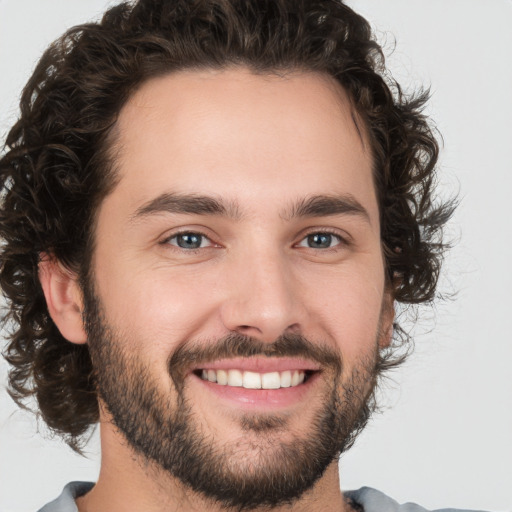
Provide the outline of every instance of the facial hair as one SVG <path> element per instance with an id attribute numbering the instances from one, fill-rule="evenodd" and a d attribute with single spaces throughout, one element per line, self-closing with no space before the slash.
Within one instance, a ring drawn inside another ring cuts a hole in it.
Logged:
<path id="1" fill-rule="evenodd" d="M 377 351 L 359 361 L 347 378 L 343 378 L 344 370 L 340 354 L 312 342 L 300 335 L 282 336 L 271 344 L 236 334 L 214 341 L 185 343 L 169 356 L 169 393 L 163 392 L 148 364 L 139 356 L 126 350 L 126 337 L 111 327 L 105 319 L 99 299 L 89 285 L 84 291 L 84 318 L 98 393 L 108 410 L 114 424 L 134 451 L 198 494 L 226 509 L 251 510 L 260 507 L 272 508 L 291 503 L 298 499 L 319 480 L 329 465 L 351 446 L 356 436 L 365 426 L 373 410 L 373 392 L 376 380 Z M 254 356 L 279 357 L 303 357 L 319 363 L 326 377 L 327 386 L 321 401 L 314 405 L 317 409 L 314 419 L 307 427 L 307 437 L 298 436 L 292 441 L 281 441 L 280 434 L 288 427 L 287 420 L 278 414 L 244 415 L 240 421 L 240 427 L 247 435 L 246 440 L 220 443 L 211 433 L 200 427 L 193 401 L 187 397 L 186 375 L 191 366 L 221 358 Z"/>

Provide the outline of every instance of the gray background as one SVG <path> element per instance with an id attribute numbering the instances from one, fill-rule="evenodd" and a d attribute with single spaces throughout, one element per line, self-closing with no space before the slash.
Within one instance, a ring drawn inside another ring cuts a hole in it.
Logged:
<path id="1" fill-rule="evenodd" d="M 383 385 L 383 398 L 388 410 L 375 418 L 341 463 L 343 489 L 367 485 L 379 488 L 400 501 L 416 501 L 429 508 L 448 506 L 503 511 L 512 510 L 512 381 L 510 367 L 512 358 L 511 327 L 512 195 L 511 132 L 512 106 L 512 2 L 508 0 L 351 0 L 350 4 L 371 21 L 390 55 L 388 62 L 394 75 L 408 87 L 430 83 L 434 95 L 429 110 L 444 137 L 442 189 L 445 196 L 460 191 L 461 204 L 448 232 L 458 242 L 448 258 L 440 289 L 459 292 L 455 301 L 437 304 L 434 314 L 427 310 L 416 327 L 416 351 L 407 364 Z M 57 495 L 68 480 L 95 480 L 99 463 L 98 439 L 94 437 L 88 449 L 89 459 L 76 456 L 59 440 L 51 439 L 29 414 L 17 410 L 5 391 L 6 363 L 0 362 L 0 512 L 34 511 Z M 46 45 L 71 26 L 98 16 L 110 2 L 103 0 L 0 0 L 0 138 L 16 117 L 16 105 L 22 87 Z"/>

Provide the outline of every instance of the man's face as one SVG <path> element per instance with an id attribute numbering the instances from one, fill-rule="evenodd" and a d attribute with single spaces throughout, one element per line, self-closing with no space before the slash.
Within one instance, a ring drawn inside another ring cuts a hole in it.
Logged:
<path id="1" fill-rule="evenodd" d="M 223 489 L 239 489 L 243 482 L 253 496 L 257 489 L 267 489 L 267 497 L 247 499 L 245 505 L 278 503 L 269 493 L 289 499 L 314 484 L 346 444 L 351 430 L 361 421 L 361 412 L 374 384 L 378 347 L 388 342 L 393 310 L 385 286 L 378 211 L 369 146 L 355 126 L 346 95 L 331 80 L 316 74 L 292 74 L 286 77 L 254 75 L 243 69 L 221 71 L 187 71 L 152 80 L 143 85 L 122 109 L 116 130 L 119 182 L 99 208 L 91 285 L 86 294 L 89 341 L 105 412 L 136 450 L 199 491 L 239 507 L 243 501 L 222 497 Z M 207 490 L 204 476 L 215 480 Z"/>

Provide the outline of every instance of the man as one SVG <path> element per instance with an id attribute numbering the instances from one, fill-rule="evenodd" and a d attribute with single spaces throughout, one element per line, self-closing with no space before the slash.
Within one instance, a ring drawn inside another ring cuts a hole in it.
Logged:
<path id="1" fill-rule="evenodd" d="M 442 245 L 437 237 L 450 212 L 450 206 L 434 206 L 432 195 L 438 146 L 420 111 L 426 96 L 410 100 L 393 93 L 378 73 L 381 55 L 365 21 L 338 1 L 299 2 L 143 1 L 110 9 L 100 24 L 75 28 L 46 52 L 23 94 L 21 118 L 7 138 L 8 150 L 0 163 L 4 195 L 2 210 L 2 286 L 10 301 L 10 318 L 16 325 L 5 354 L 11 364 L 10 389 L 17 401 L 34 394 L 45 422 L 77 449 L 93 424 L 101 423 L 102 469 L 96 485 L 74 484 L 44 510 L 314 510 L 420 510 L 409 506 L 400 507 L 376 490 L 340 493 L 337 459 L 365 424 L 374 406 L 374 389 L 380 372 L 400 362 L 395 352 L 400 327 L 393 328 L 395 302 L 419 303 L 433 299 Z"/>

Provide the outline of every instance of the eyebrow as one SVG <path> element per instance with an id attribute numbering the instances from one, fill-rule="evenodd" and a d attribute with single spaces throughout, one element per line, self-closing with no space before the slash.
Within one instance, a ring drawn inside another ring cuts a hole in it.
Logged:
<path id="1" fill-rule="evenodd" d="M 242 214 L 238 203 L 234 201 L 226 201 L 222 198 L 202 195 L 188 194 L 164 193 L 145 203 L 137 209 L 131 219 L 133 221 L 157 214 L 168 213 L 200 215 L 205 216 L 210 215 L 230 218 L 234 220 L 242 220 Z M 357 215 L 370 222 L 370 217 L 366 209 L 350 194 L 343 195 L 316 195 L 298 200 L 279 214 L 281 218 L 288 221 L 298 218 L 319 217 L 341 215 Z"/>
<path id="2" fill-rule="evenodd" d="M 349 214 L 362 217 L 366 221 L 370 222 L 370 217 L 367 210 L 349 193 L 344 195 L 317 195 L 302 199 L 293 204 L 291 208 L 281 214 L 282 219 L 289 220 L 296 218 L 319 217 Z"/>
<path id="3" fill-rule="evenodd" d="M 227 202 L 219 198 L 208 196 L 189 194 L 164 193 L 140 206 L 132 217 L 132 221 L 156 214 L 167 213 L 206 215 L 224 216 L 238 220 L 242 217 L 236 203 L 232 202 Z"/>

